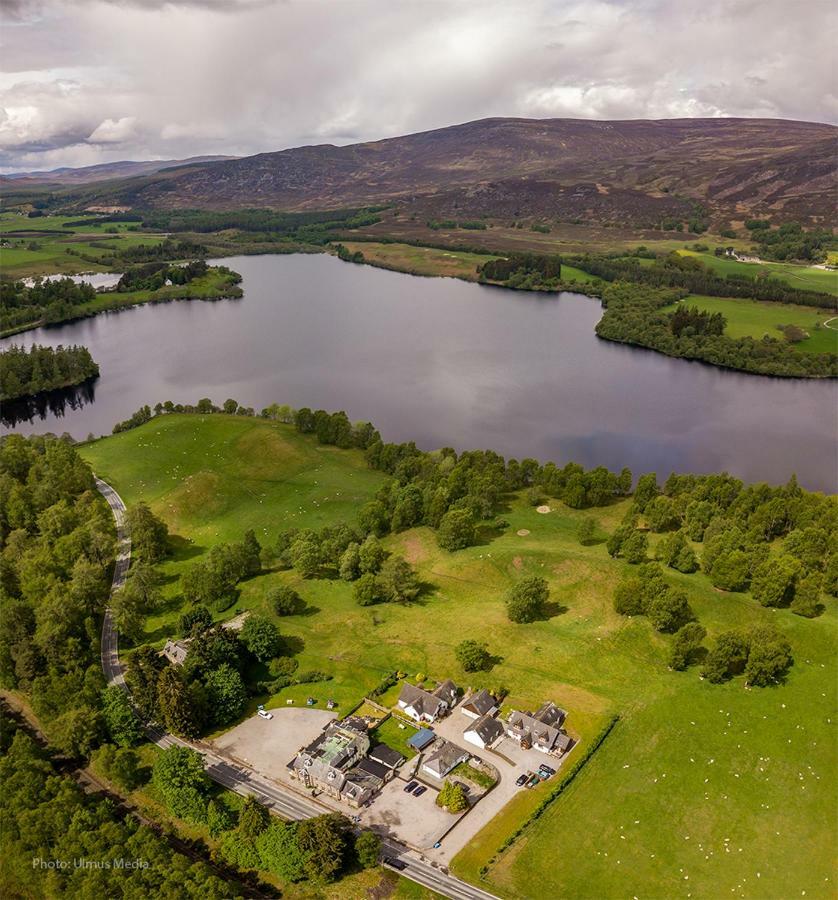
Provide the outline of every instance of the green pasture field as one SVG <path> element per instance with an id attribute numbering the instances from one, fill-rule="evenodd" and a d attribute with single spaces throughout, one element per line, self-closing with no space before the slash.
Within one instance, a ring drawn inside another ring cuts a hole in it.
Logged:
<path id="1" fill-rule="evenodd" d="M 774 262 L 756 263 L 747 263 L 725 257 L 716 257 L 713 253 L 699 252 L 683 249 L 678 249 L 681 255 L 697 257 L 710 269 L 720 275 L 740 274 L 753 278 L 763 274 L 769 274 L 780 279 L 797 288 L 834 294 L 838 296 L 838 272 L 798 264 Z"/>
<path id="2" fill-rule="evenodd" d="M 809 337 L 794 345 L 798 351 L 813 353 L 838 353 L 838 332 L 831 327 L 825 327 L 824 323 L 834 317 L 834 312 L 806 306 L 747 300 L 735 298 L 722 298 L 699 295 L 691 295 L 682 302 L 711 313 L 721 312 L 727 320 L 725 334 L 734 338 L 749 336 L 758 339 L 766 335 L 780 339 L 783 334 L 778 330 L 777 325 L 797 325 L 808 333 Z M 677 305 L 671 305 L 666 311 L 674 310 Z M 837 319 L 832 325 L 838 325 Z"/>
<path id="3" fill-rule="evenodd" d="M 360 607 L 352 600 L 351 585 L 334 578 L 306 580 L 293 571 L 271 571 L 243 583 L 238 604 L 221 617 L 249 608 L 272 616 L 265 597 L 275 584 L 294 585 L 309 606 L 303 614 L 275 620 L 304 669 L 318 669 L 334 676 L 331 681 L 295 686 L 265 700 L 268 706 L 332 697 L 347 711 L 393 670 L 453 678 L 460 687 L 506 689 L 505 706 L 530 709 L 549 698 L 568 710 L 567 730 L 585 746 L 615 712 L 622 719 L 567 792 L 489 869 L 485 886 L 496 895 L 514 897 L 720 897 L 728 895 L 834 897 L 835 855 L 834 801 L 838 769 L 835 604 L 816 620 L 802 619 L 785 610 L 762 609 L 748 594 L 720 594 L 701 573 L 689 576 L 667 571 L 669 581 L 684 590 L 711 638 L 726 629 L 770 622 L 789 637 L 796 661 L 785 685 L 748 691 L 740 679 L 719 687 L 702 681 L 695 667 L 681 674 L 666 670 L 669 637 L 656 633 L 645 620 L 620 618 L 611 607 L 612 590 L 628 566 L 609 557 L 602 542 L 582 547 L 575 536 L 580 518 L 594 515 L 601 535 L 613 529 L 626 511 L 628 500 L 603 509 L 575 511 L 558 504 L 545 516 L 515 497 L 501 514 L 510 526 L 501 533 L 485 533 L 481 544 L 452 554 L 439 549 L 429 528 L 415 528 L 387 538 L 385 546 L 412 562 L 426 587 L 415 604 Z M 166 607 L 148 621 L 146 640 L 159 647 L 173 633 L 181 607 L 176 578 L 216 542 L 238 540 L 249 527 L 268 545 L 282 528 L 350 520 L 383 481 L 383 476 L 366 468 L 359 452 L 320 447 L 290 427 L 249 417 L 176 415 L 157 418 L 142 427 L 83 446 L 80 452 L 129 504 L 143 499 L 168 522 L 177 551 L 164 565 Z M 552 786 L 549 781 L 530 791 L 523 790 L 453 861 L 453 871 L 475 882 L 504 839 L 524 822 Z M 517 579 L 540 574 L 551 584 L 550 619 L 520 626 L 508 622 L 502 598 Z M 485 642 L 500 660 L 490 672 L 467 674 L 457 664 L 453 648 L 466 637 Z"/>

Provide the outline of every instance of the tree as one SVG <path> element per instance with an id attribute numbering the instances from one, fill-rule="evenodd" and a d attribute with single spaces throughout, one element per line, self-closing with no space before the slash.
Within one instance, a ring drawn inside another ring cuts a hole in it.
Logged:
<path id="1" fill-rule="evenodd" d="M 647 473 L 640 476 L 637 483 L 634 494 L 634 506 L 638 511 L 643 512 L 650 501 L 659 495 L 660 491 L 655 473 Z"/>
<path id="2" fill-rule="evenodd" d="M 687 668 L 694 657 L 706 635 L 706 631 L 698 622 L 689 622 L 681 627 L 675 634 L 671 648 L 669 666 L 676 670 L 683 670 Z"/>
<path id="3" fill-rule="evenodd" d="M 290 552 L 290 556 L 293 567 L 305 578 L 313 577 L 319 572 L 320 566 L 320 548 L 314 541 L 308 540 L 298 540 L 291 545 Z"/>
<path id="4" fill-rule="evenodd" d="M 820 602 L 821 589 L 823 580 L 820 573 L 810 573 L 798 582 L 795 589 L 794 598 L 791 603 L 791 611 L 798 615 L 809 618 L 813 618 L 819 615 L 823 608 Z"/>
<path id="5" fill-rule="evenodd" d="M 252 614 L 246 618 L 239 635 L 240 639 L 254 656 L 261 662 L 266 662 L 279 654 L 281 647 L 281 637 L 279 631 L 274 623 L 265 617 Z"/>
<path id="6" fill-rule="evenodd" d="M 755 599 L 763 606 L 770 606 L 774 607 L 788 604 L 795 592 L 795 583 L 800 567 L 800 563 L 792 557 L 785 554 L 780 554 L 765 561 L 755 569 L 751 582 L 751 591 Z"/>
<path id="7" fill-rule="evenodd" d="M 466 639 L 457 645 L 455 649 L 455 657 L 465 672 L 485 671 L 491 667 L 492 659 L 486 645 L 470 639 Z"/>
<path id="8" fill-rule="evenodd" d="M 161 751 L 156 758 L 153 768 L 152 780 L 169 808 L 175 815 L 192 821 L 203 822 L 206 818 L 206 799 L 211 783 L 205 771 L 202 756 L 192 749 L 178 746 L 174 746 Z"/>
<path id="9" fill-rule="evenodd" d="M 436 804 L 451 813 L 458 813 L 463 811 L 468 808 L 468 799 L 461 785 L 457 783 L 446 781 L 436 798 Z"/>
<path id="10" fill-rule="evenodd" d="M 675 632 L 694 617 L 685 593 L 671 589 L 661 593 L 650 601 L 647 610 L 647 615 L 652 624 L 658 631 L 670 633 Z"/>
<path id="11" fill-rule="evenodd" d="M 266 830 L 270 823 L 270 814 L 267 808 L 257 801 L 252 795 L 248 795 L 245 799 L 239 814 L 238 831 L 242 839 L 250 843 L 254 843 L 260 834 Z"/>
<path id="12" fill-rule="evenodd" d="M 769 626 L 762 626 L 752 629 L 750 636 L 750 649 L 744 672 L 747 684 L 757 686 L 767 686 L 781 681 L 793 662 L 790 644 L 777 630 Z"/>
<path id="13" fill-rule="evenodd" d="M 624 559 L 631 564 L 638 564 L 646 560 L 648 549 L 648 539 L 645 533 L 635 529 L 624 541 L 621 549 Z"/>
<path id="14" fill-rule="evenodd" d="M 59 715 L 52 725 L 51 732 L 52 742 L 57 749 L 68 756 L 75 758 L 87 757 L 101 742 L 103 735 L 103 724 L 102 719 L 98 711 L 86 706 L 77 706 Z"/>
<path id="15" fill-rule="evenodd" d="M 132 552 L 147 563 L 153 564 L 163 559 L 169 552 L 169 537 L 167 525 L 142 501 L 128 508 L 127 523 L 131 536 Z"/>
<path id="16" fill-rule="evenodd" d="M 256 843 L 262 866 L 269 871 L 277 875 L 284 881 L 293 883 L 302 880 L 306 877 L 305 858 L 300 848 L 297 835 L 297 824 L 292 822 L 284 823 L 273 820 L 265 830 L 259 834 Z"/>
<path id="17" fill-rule="evenodd" d="M 698 567 L 698 562 L 695 554 L 688 542 L 687 536 L 684 531 L 680 530 L 671 533 L 659 543 L 657 550 L 657 558 L 663 561 L 668 566 L 686 574 L 696 571 Z"/>
<path id="18" fill-rule="evenodd" d="M 121 747 L 129 747 L 139 741 L 142 736 L 142 731 L 132 708 L 126 692 L 117 686 L 110 686 L 103 692 L 103 716 L 107 730 L 114 743 Z"/>
<path id="19" fill-rule="evenodd" d="M 286 616 L 293 615 L 300 612 L 304 606 L 304 602 L 298 593 L 291 587 L 285 585 L 281 585 L 268 592 L 267 599 L 269 604 L 278 616 Z"/>
<path id="20" fill-rule="evenodd" d="M 228 808 L 222 801 L 210 800 L 207 805 L 207 825 L 211 836 L 218 837 L 224 832 L 232 829 L 234 822 L 233 818 Z"/>
<path id="21" fill-rule="evenodd" d="M 362 606 L 367 606 L 375 604 L 383 601 L 384 597 L 383 591 L 376 576 L 369 573 L 360 576 L 354 584 L 353 589 L 353 597 L 358 604 Z"/>
<path id="22" fill-rule="evenodd" d="M 141 714 L 147 720 L 154 719 L 157 714 L 158 680 L 164 664 L 157 652 L 151 646 L 143 645 L 131 654 L 128 659 L 125 678 L 132 695 L 133 700 Z"/>
<path id="23" fill-rule="evenodd" d="M 130 578 L 121 588 L 114 593 L 110 606 L 111 613 L 118 632 L 137 644 L 144 635 L 145 621 L 145 599 L 142 592 Z"/>
<path id="24" fill-rule="evenodd" d="M 549 588 L 546 580 L 538 576 L 529 576 L 520 580 L 511 590 L 506 601 L 507 614 L 510 621 L 518 623 L 529 623 L 543 617 L 545 612 L 545 605 L 549 597 Z"/>
<path id="25" fill-rule="evenodd" d="M 374 832 L 365 830 L 355 839 L 355 853 L 359 863 L 364 868 L 371 868 L 377 865 L 379 856 L 381 851 L 381 838 Z"/>
<path id="26" fill-rule="evenodd" d="M 644 615 L 646 611 L 646 585 L 645 580 L 637 576 L 629 576 L 621 581 L 617 586 L 614 593 L 613 603 L 615 611 L 622 615 L 629 616 Z"/>
<path id="27" fill-rule="evenodd" d="M 140 764 L 140 757 L 133 749 L 123 748 L 118 750 L 115 754 L 108 773 L 113 780 L 126 791 L 131 791 L 143 784 L 143 774 Z"/>
<path id="28" fill-rule="evenodd" d="M 351 542 L 341 556 L 339 564 L 339 575 L 342 580 L 347 581 L 353 581 L 358 578 L 360 571 L 360 545 L 356 542 Z"/>
<path id="29" fill-rule="evenodd" d="M 212 626 L 212 615 L 208 608 L 202 605 L 197 605 L 190 608 L 178 618 L 178 630 L 181 635 L 185 637 L 190 637 L 195 632 L 204 630 Z"/>
<path id="30" fill-rule="evenodd" d="M 658 533 L 676 529 L 680 524 L 680 520 L 674 504 L 670 498 L 663 495 L 658 495 L 645 506 L 644 515 L 651 531 Z"/>
<path id="31" fill-rule="evenodd" d="M 715 645 L 708 654 L 701 674 L 712 683 L 720 683 L 744 671 L 748 658 L 750 644 L 748 636 L 738 631 L 729 631 L 719 635 Z"/>
<path id="32" fill-rule="evenodd" d="M 157 682 L 157 709 L 159 717 L 169 732 L 186 737 L 196 737 L 200 732 L 201 722 L 190 692 L 178 671 L 173 666 L 168 666 L 161 672 Z"/>
<path id="33" fill-rule="evenodd" d="M 715 560 L 710 571 L 710 580 L 715 587 L 730 591 L 744 591 L 748 584 L 750 561 L 746 553 L 741 550 L 734 550 L 728 553 L 724 553 Z"/>
<path id="34" fill-rule="evenodd" d="M 466 548 L 474 543 L 476 536 L 476 528 L 473 514 L 470 509 L 451 509 L 443 515 L 437 533 L 437 540 L 440 547 L 451 552 Z"/>
<path id="35" fill-rule="evenodd" d="M 341 813 L 331 813 L 304 820 L 297 825 L 298 844 L 305 861 L 304 865 L 307 875 L 311 880 L 328 882 L 332 881 L 339 875 L 345 864 L 350 834 L 350 823 Z"/>
<path id="36" fill-rule="evenodd" d="M 390 529 L 390 518 L 386 508 L 382 502 L 378 500 L 373 500 L 364 505 L 360 510 L 358 516 L 359 525 L 362 531 L 366 534 L 371 534 L 378 537 L 382 537 L 387 534 Z"/>
<path id="37" fill-rule="evenodd" d="M 406 603 L 415 600 L 421 589 L 418 578 L 412 566 L 403 557 L 390 557 L 384 563 L 378 576 L 378 582 L 386 600 L 390 602 Z"/>
<path id="38" fill-rule="evenodd" d="M 383 548 L 375 535 L 370 534 L 361 545 L 359 551 L 359 563 L 361 574 L 375 574 L 379 572 L 387 556 L 387 551 Z"/>
<path id="39" fill-rule="evenodd" d="M 217 725 L 227 724 L 240 716 L 247 702 L 247 691 L 238 670 L 225 663 L 207 675 L 204 683 L 207 692 L 209 705 L 213 723 Z"/>
<path id="40" fill-rule="evenodd" d="M 590 517 L 586 517 L 581 519 L 577 527 L 576 534 L 577 539 L 583 546 L 592 543 L 596 534 L 597 524 L 596 520 Z"/>
<path id="41" fill-rule="evenodd" d="M 261 570 L 261 556 L 262 548 L 256 537 L 253 529 L 249 529 L 245 532 L 242 544 L 242 550 L 244 569 L 244 576 L 247 577 L 258 575 Z"/>

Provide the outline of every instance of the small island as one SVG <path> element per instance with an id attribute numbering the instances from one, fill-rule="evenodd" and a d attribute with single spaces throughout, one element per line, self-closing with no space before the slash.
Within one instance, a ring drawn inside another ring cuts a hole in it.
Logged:
<path id="1" fill-rule="evenodd" d="M 99 367 L 85 346 L 51 347 L 34 345 L 28 350 L 21 346 L 13 346 L 0 353 L 0 400 L 7 401 L 32 397 L 42 392 L 79 385 L 99 375 Z"/>

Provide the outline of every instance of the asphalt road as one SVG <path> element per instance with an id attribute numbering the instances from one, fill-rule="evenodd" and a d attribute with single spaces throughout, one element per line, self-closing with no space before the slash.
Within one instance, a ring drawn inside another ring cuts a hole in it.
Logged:
<path id="1" fill-rule="evenodd" d="M 146 731 L 148 738 L 163 749 L 176 745 L 189 748 L 202 754 L 209 777 L 225 787 L 242 795 L 253 795 L 264 805 L 286 820 L 299 820 L 334 811 L 306 796 L 300 795 L 288 788 L 269 781 L 247 766 L 230 763 L 200 741 L 186 741 L 155 727 L 148 727 Z M 384 855 L 398 860 L 406 868 L 397 870 L 399 874 L 453 900 L 495 900 L 494 895 L 461 881 L 421 858 L 417 853 L 391 841 L 385 841 L 382 850 Z M 125 583 L 131 560 L 131 541 L 127 526 L 125 504 L 115 490 L 97 477 L 96 486 L 111 508 L 117 528 L 118 547 L 111 594 Z M 109 610 L 105 611 L 101 640 L 101 662 L 107 683 L 128 690 L 118 652 L 118 634 Z"/>

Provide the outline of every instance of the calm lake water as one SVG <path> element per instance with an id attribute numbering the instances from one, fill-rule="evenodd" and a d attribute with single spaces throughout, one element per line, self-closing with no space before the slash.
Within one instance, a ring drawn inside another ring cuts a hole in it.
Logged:
<path id="1" fill-rule="evenodd" d="M 101 367 L 101 376 L 93 385 L 28 409 L 6 404 L 4 432 L 16 414 L 31 417 L 12 426 L 20 432 L 68 432 L 77 438 L 105 433 L 144 404 L 167 400 L 192 404 L 205 395 L 220 403 L 229 396 L 258 409 L 273 402 L 346 411 L 351 419 L 373 420 L 387 441 L 415 440 L 420 447 L 492 448 L 506 455 L 631 469 L 635 472 L 702 472 L 726 470 L 748 481 L 784 482 L 793 472 L 809 489 L 838 490 L 838 388 L 835 383 L 777 379 L 740 374 L 599 340 L 593 330 L 601 314 L 600 302 L 575 294 L 551 295 L 508 291 L 449 279 L 421 278 L 343 262 L 325 255 L 239 257 L 223 261 L 243 275 L 244 298 L 230 301 L 169 303 L 109 313 L 72 324 L 30 332 L 0 343 L 85 344 Z"/>

